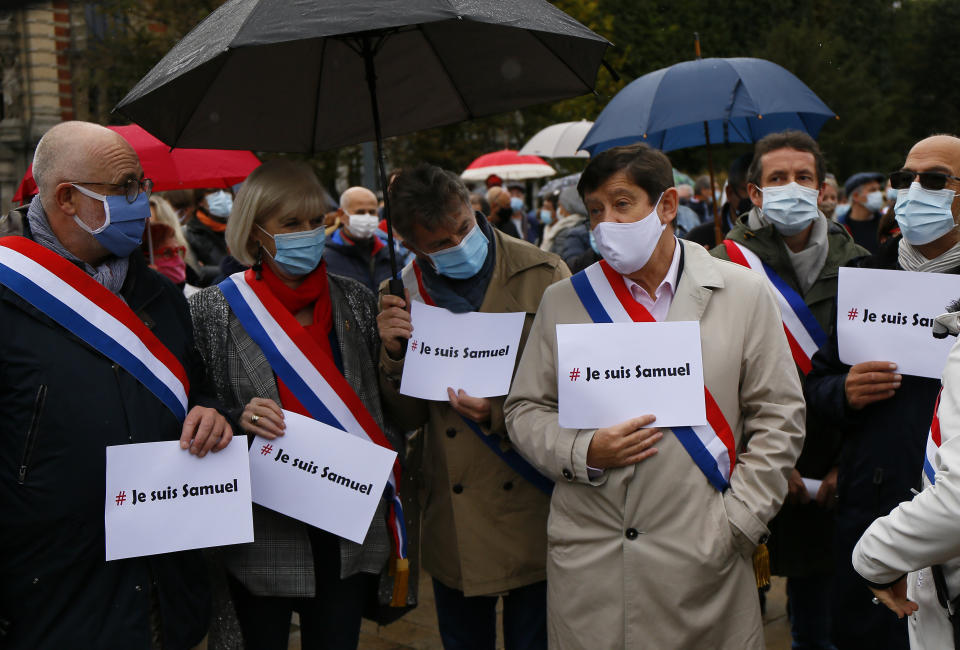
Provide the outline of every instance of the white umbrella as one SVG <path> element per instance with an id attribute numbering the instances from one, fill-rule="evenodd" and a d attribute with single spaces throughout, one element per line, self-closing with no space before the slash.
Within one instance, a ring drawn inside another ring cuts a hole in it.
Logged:
<path id="1" fill-rule="evenodd" d="M 538 132 L 518 151 L 522 155 L 537 155 L 552 158 L 589 158 L 589 152 L 580 150 L 580 146 L 586 135 L 593 125 L 592 121 L 582 120 L 583 121 L 561 123 L 550 126 Z"/>

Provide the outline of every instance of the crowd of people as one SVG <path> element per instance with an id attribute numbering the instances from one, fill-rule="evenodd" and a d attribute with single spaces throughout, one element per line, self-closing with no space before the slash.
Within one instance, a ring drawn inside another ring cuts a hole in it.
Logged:
<path id="1" fill-rule="evenodd" d="M 938 134 L 915 144 L 897 173 L 859 172 L 839 185 L 814 139 L 796 130 L 768 135 L 731 162 L 719 197 L 706 177 L 678 187 L 669 157 L 641 143 L 595 154 L 577 182 L 528 202 L 527 187 L 491 177 L 482 191 L 470 191 L 454 173 L 428 164 L 395 171 L 386 190 L 396 247 L 390 251 L 381 199 L 370 188 L 350 187 L 335 202 L 308 165 L 281 158 L 263 163 L 238 187 L 154 194 L 134 150 L 115 132 L 91 123 L 65 121 L 43 135 L 32 161 L 39 195 L 0 220 L 0 434 L 4 439 L 0 488 L 0 648 L 287 648 L 292 613 L 298 613 L 303 648 L 356 648 L 362 617 L 388 623 L 417 605 L 417 570 L 431 576 L 441 638 L 446 649 L 496 647 L 499 602 L 505 648 L 761 648 L 764 643 L 761 609 L 767 572 L 785 577 L 795 648 L 943 648 L 955 642 L 954 598 L 960 597 L 958 484 L 951 470 L 960 375 L 955 349 L 940 380 L 902 374 L 885 358 L 849 366 L 841 361 L 835 324 L 840 267 L 960 274 L 960 138 Z M 200 458 L 224 449 L 236 438 L 276 440 L 285 434 L 285 412 L 317 417 L 296 372 L 267 347 L 248 314 L 254 307 L 279 323 L 303 357 L 398 458 L 407 478 L 386 488 L 363 543 L 356 543 L 254 503 L 252 544 L 104 561 L 105 447 L 170 439 Z M 580 430 L 559 425 L 557 325 L 656 321 L 699 321 L 707 426 L 658 428 L 655 414 L 642 413 L 613 426 Z M 466 312 L 525 314 L 509 394 L 480 398 L 452 385 L 444 402 L 414 398 L 400 391 L 415 302 Z M 157 391 L 158 363 L 182 380 L 183 405 Z M 960 331 L 960 302 L 937 321 L 946 334 Z M 402 265 L 403 296 L 390 292 L 391 252 Z M 789 331 L 801 321 L 814 347 L 795 345 Z M 400 554 L 396 526 L 410 530 L 411 548 Z M 813 494 L 804 479 L 821 481 Z"/>

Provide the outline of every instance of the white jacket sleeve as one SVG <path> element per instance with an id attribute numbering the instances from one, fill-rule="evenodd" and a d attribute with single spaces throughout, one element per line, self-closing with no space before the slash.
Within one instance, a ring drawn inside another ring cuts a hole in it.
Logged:
<path id="1" fill-rule="evenodd" d="M 929 485 L 910 501 L 902 503 L 888 515 L 876 520 L 865 532 L 854 549 L 853 564 L 856 571 L 869 582 L 882 586 L 895 581 L 906 573 L 960 557 L 960 340 L 951 350 L 943 375 L 943 388 L 938 409 L 942 442 L 934 462 L 936 473 L 935 485 Z M 922 467 L 917 467 L 918 476 L 922 474 Z"/>

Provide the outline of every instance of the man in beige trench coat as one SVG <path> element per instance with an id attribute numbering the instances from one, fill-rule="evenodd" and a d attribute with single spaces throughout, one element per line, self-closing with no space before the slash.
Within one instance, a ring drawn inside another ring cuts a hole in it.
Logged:
<path id="1" fill-rule="evenodd" d="M 558 423 L 556 324 L 594 322 L 570 280 L 561 281 L 545 291 L 505 407 L 508 434 L 525 457 L 556 482 L 548 523 L 548 633 L 551 648 L 763 648 L 763 634 L 752 561 L 753 551 L 768 535 L 766 524 L 780 508 L 791 472 L 803 444 L 804 401 L 775 301 L 763 278 L 751 270 L 712 258 L 702 247 L 675 239 L 672 226 L 678 201 L 667 156 L 642 144 L 605 151 L 590 162 L 579 184 L 601 255 L 629 290 L 626 298 L 644 306 L 657 321 L 700 321 L 704 380 L 731 430 L 737 455 L 728 486 L 721 490 L 711 484 L 671 429 L 653 429 L 654 415 L 640 413 L 632 420 L 607 428 L 583 430 L 561 428 Z"/>
<path id="2" fill-rule="evenodd" d="M 549 483 L 515 453 L 506 435 L 503 411 L 504 397 L 476 398 L 454 386 L 448 388 L 448 401 L 429 401 L 401 395 L 398 390 L 405 354 L 399 340 L 409 339 L 412 329 L 406 301 L 382 292 L 378 324 L 382 341 L 380 357 L 381 386 L 387 417 L 406 430 L 423 427 L 424 440 L 422 502 L 423 512 L 422 555 L 423 567 L 433 578 L 439 625 L 445 649 L 496 647 L 496 603 L 502 595 L 504 640 L 507 650 L 546 648 L 545 562 Z M 471 209 L 467 190 L 456 176 L 437 167 L 424 165 L 401 172 L 388 189 L 394 226 L 417 259 L 401 272 L 409 298 L 458 312 L 522 312 L 526 314 L 519 349 L 523 347 L 543 292 L 552 283 L 570 275 L 560 258 L 499 231 Z M 524 465 L 525 474 L 496 454 L 491 447 Z"/>

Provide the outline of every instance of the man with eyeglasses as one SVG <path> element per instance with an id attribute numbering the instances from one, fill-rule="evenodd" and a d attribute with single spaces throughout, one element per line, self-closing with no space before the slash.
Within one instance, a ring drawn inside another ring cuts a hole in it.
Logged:
<path id="1" fill-rule="evenodd" d="M 342 225 L 331 236 L 324 249 L 324 257 L 329 272 L 357 280 L 373 291 L 377 290 L 382 281 L 390 277 L 389 249 L 378 233 L 380 222 L 377 196 L 364 186 L 350 187 L 341 194 L 339 216 Z"/>
<path id="2" fill-rule="evenodd" d="M 0 643 L 4 648 L 107 647 L 139 648 L 196 646 L 206 634 L 210 605 L 202 556 L 196 551 L 105 562 L 104 526 L 106 446 L 179 439 L 182 451 L 202 457 L 226 447 L 232 438 L 231 426 L 203 395 L 204 373 L 195 351 L 189 311 L 181 290 L 148 267 L 139 247 L 150 210 L 148 200 L 153 183 L 144 177 L 136 153 L 120 135 L 99 125 L 67 121 L 50 129 L 39 141 L 32 164 L 40 192 L 18 217 L 20 232 L 0 239 L 0 530 Z"/>
<path id="3" fill-rule="evenodd" d="M 860 537 L 873 520 L 886 515 L 900 503 L 912 498 L 911 488 L 918 486 L 927 437 L 940 384 L 940 380 L 898 374 L 895 365 L 883 359 L 849 366 L 840 362 L 835 331 L 813 358 L 813 367 L 806 380 L 807 409 L 844 430 L 839 474 L 833 615 L 834 641 L 837 647 L 909 648 L 906 623 L 886 609 L 873 604 L 864 581 L 851 566 L 851 554 Z M 889 175 L 892 187 L 899 191 L 894 213 L 903 237 L 891 237 L 874 255 L 851 263 L 861 267 L 944 273 L 960 273 L 960 237 L 956 226 L 960 213 L 960 139 L 939 134 L 920 141 L 910 150 L 902 169 Z M 901 580 L 890 588 L 902 598 L 906 586 Z"/>

